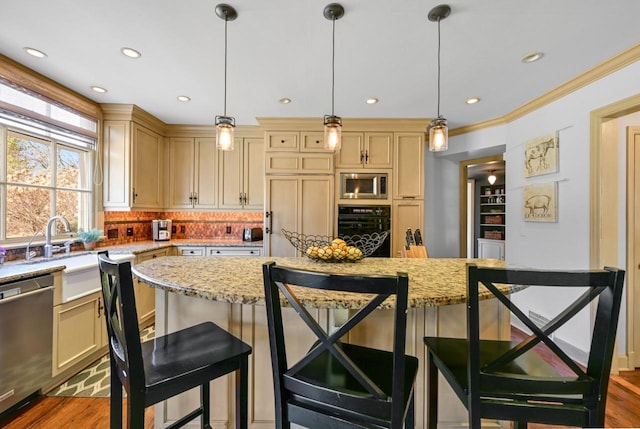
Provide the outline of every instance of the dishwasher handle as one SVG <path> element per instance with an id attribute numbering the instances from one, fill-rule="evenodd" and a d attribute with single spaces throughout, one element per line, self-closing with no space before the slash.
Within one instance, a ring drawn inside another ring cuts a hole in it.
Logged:
<path id="1" fill-rule="evenodd" d="M 15 301 L 19 299 L 24 298 L 49 291 L 54 289 L 54 286 L 47 286 L 49 287 L 42 288 L 35 290 L 30 291 L 22 294 L 18 294 L 7 298 L 1 299 L 0 300 L 0 305 Z"/>

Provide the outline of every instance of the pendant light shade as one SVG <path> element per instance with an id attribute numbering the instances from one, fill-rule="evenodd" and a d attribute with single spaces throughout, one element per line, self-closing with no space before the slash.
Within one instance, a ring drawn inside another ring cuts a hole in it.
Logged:
<path id="1" fill-rule="evenodd" d="M 224 114 L 215 117 L 216 135 L 216 148 L 220 150 L 229 151 L 234 149 L 234 136 L 235 120 L 233 117 L 227 116 L 226 109 L 227 75 L 227 22 L 234 20 L 238 17 L 236 10 L 232 7 L 226 4 L 218 4 L 215 9 L 216 15 L 225 21 L 224 50 Z"/>
<path id="2" fill-rule="evenodd" d="M 488 179 L 489 184 L 492 185 L 496 182 L 497 179 L 494 173 L 494 170 L 493 170 L 491 171 L 490 172 L 490 176 L 489 174 L 487 181 Z"/>
<path id="3" fill-rule="evenodd" d="M 334 114 L 335 71 L 335 21 L 344 15 L 344 8 L 339 4 L 334 3 L 327 5 L 324 9 L 323 14 L 325 18 L 332 21 L 332 76 L 331 99 L 332 104 L 331 109 L 331 115 L 324 115 L 324 150 L 336 151 L 340 150 L 341 144 L 341 137 L 342 119 Z"/>
<path id="4" fill-rule="evenodd" d="M 438 40 L 437 63 L 437 118 L 433 119 L 427 128 L 429 135 L 429 151 L 446 151 L 448 148 L 448 132 L 447 121 L 440 113 L 440 21 L 446 18 L 450 14 L 451 10 L 448 5 L 438 5 L 429 12 L 428 17 L 429 21 L 438 22 Z"/>

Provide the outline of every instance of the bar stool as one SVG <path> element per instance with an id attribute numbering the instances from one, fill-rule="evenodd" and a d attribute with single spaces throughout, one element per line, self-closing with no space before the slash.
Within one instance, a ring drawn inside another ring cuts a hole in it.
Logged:
<path id="1" fill-rule="evenodd" d="M 251 347 L 211 322 L 206 322 L 144 342 L 140 338 L 130 261 L 117 262 L 109 259 L 107 252 L 99 252 L 98 257 L 109 343 L 111 370 L 110 428 L 122 428 L 122 386 L 128 394 L 127 419 L 129 429 L 142 429 L 144 425 L 144 409 L 200 385 L 201 399 L 200 406 L 167 428 L 179 428 L 201 415 L 201 428 L 210 428 L 209 421 L 210 380 L 235 372 L 236 405 L 235 427 L 239 429 L 247 429 L 248 367 L 248 357 L 252 351 Z"/>

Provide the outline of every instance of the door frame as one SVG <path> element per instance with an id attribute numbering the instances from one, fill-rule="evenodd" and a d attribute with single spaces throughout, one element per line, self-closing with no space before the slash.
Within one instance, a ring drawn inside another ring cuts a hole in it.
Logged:
<path id="1" fill-rule="evenodd" d="M 616 161 L 606 155 L 607 143 L 611 144 L 611 133 L 606 132 L 606 123 L 623 116 L 640 111 L 640 93 L 592 111 L 590 115 L 590 253 L 590 267 L 596 269 L 609 265 L 617 266 L 619 262 L 617 251 L 617 234 L 605 233 L 617 227 L 617 211 L 603 209 L 618 205 L 617 192 L 605 192 L 605 187 L 616 184 L 620 166 L 616 164 L 612 167 L 611 163 Z M 640 331 L 640 317 L 635 317 L 634 311 L 636 303 L 640 303 L 640 296 L 636 296 L 632 287 L 627 286 L 634 283 L 634 275 L 632 267 L 627 259 L 626 290 L 627 305 L 626 312 L 626 354 L 613 362 L 614 367 L 631 368 L 636 366 L 634 357 L 640 345 L 635 342 L 635 333 Z M 627 231 L 631 222 L 627 218 Z"/>
<path id="2" fill-rule="evenodd" d="M 467 220 L 467 189 L 468 171 L 467 167 L 471 165 L 480 164 L 496 161 L 504 161 L 503 153 L 495 155 L 472 159 L 468 160 L 460 161 L 459 166 L 459 219 L 460 230 L 459 233 L 459 257 L 466 258 L 467 244 L 467 228 L 466 224 Z"/>

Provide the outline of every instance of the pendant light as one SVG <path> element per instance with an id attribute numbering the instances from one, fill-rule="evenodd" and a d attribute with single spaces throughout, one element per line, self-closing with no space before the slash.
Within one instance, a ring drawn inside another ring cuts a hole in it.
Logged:
<path id="1" fill-rule="evenodd" d="M 237 12 L 232 6 L 225 4 L 218 4 L 215 8 L 216 15 L 225 21 L 224 52 L 224 110 L 223 115 L 219 115 L 215 117 L 216 135 L 216 148 L 225 151 L 230 151 L 234 149 L 234 137 L 235 119 L 227 115 L 226 111 L 227 77 L 227 25 L 228 21 L 234 21 L 237 17 Z"/>
<path id="2" fill-rule="evenodd" d="M 497 179 L 494 173 L 496 172 L 493 170 L 491 170 L 487 180 L 488 180 L 489 184 L 492 185 L 496 182 Z"/>
<path id="3" fill-rule="evenodd" d="M 332 77 L 331 98 L 332 102 L 331 111 L 331 115 L 324 115 L 324 149 L 332 151 L 336 151 L 340 150 L 341 144 L 341 137 L 342 119 L 334 114 L 335 71 L 335 21 L 344 15 L 344 8 L 339 4 L 335 3 L 331 3 L 324 8 L 323 14 L 325 18 L 332 21 Z"/>
<path id="4" fill-rule="evenodd" d="M 437 79 L 437 118 L 433 119 L 427 128 L 429 135 L 429 151 L 446 151 L 448 148 L 448 135 L 447 120 L 440 115 L 440 21 L 449 16 L 451 10 L 448 5 L 440 5 L 435 7 L 429 12 L 428 17 L 429 21 L 438 22 L 438 36 Z"/>

